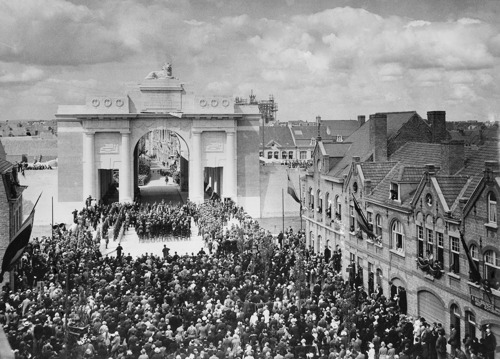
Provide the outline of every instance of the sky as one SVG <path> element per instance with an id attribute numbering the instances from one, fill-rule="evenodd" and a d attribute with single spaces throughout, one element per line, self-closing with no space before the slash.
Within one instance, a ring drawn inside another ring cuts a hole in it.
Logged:
<path id="1" fill-rule="evenodd" d="M 318 115 L 327 120 L 355 119 L 359 116 L 382 112 L 415 110 L 424 118 L 427 111 L 445 110 L 449 121 L 478 120 L 500 120 L 500 1 L 493 0 L 130 0 L 0 0 L 0 120 L 53 120 L 58 105 L 83 105 L 88 95 L 124 95 L 128 86 L 140 83 L 149 72 L 160 69 L 164 62 L 172 63 L 173 75 L 183 82 L 186 89 L 197 94 L 248 96 L 252 89 L 258 100 L 266 100 L 271 93 L 278 104 L 277 119 L 281 121 L 297 120 L 314 121 Z"/>

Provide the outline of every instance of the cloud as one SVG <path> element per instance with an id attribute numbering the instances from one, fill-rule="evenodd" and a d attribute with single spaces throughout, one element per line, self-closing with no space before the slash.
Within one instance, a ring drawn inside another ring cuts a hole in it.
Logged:
<path id="1" fill-rule="evenodd" d="M 8 84 L 12 84 L 31 83 L 36 82 L 40 80 L 44 77 L 44 71 L 39 68 L 30 66 L 26 68 L 20 72 L 8 72 L 4 71 L 0 76 L 0 83 Z"/>
<path id="2" fill-rule="evenodd" d="M 18 62 L 27 64 L 56 65 L 67 65 L 90 64 L 111 61 L 128 54 L 131 50 L 117 34 L 112 24 L 103 14 L 82 5 L 77 5 L 61 0 L 36 0 L 14 1 L 2 0 L 2 11 L 0 11 L 0 43 L 0 60 L 7 62 Z"/>

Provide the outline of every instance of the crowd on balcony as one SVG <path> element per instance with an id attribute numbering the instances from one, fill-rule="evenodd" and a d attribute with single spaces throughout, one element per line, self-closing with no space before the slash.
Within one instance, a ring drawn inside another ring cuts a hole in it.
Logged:
<path id="1" fill-rule="evenodd" d="M 412 318 L 401 313 L 396 298 L 384 295 L 381 288 L 369 296 L 356 278 L 342 280 L 339 256 L 323 256 L 305 248 L 302 232 L 287 231 L 283 236 L 281 244 L 232 202 L 211 201 L 199 206 L 190 203 L 182 213 L 186 220 L 193 217 L 207 243 L 217 243 L 210 254 L 203 249 L 190 255 L 147 253 L 134 258 L 130 255 L 102 256 L 99 250 L 99 241 L 93 234 L 95 221 L 110 216 L 118 218 L 125 212 L 119 204 L 108 208 L 86 208 L 76 216 L 80 225 L 74 232 L 61 227 L 54 238 L 34 239 L 27 248 L 13 276 L 17 279 L 14 290 L 4 286 L 0 306 L 0 319 L 17 359 L 33 358 L 172 359 L 275 358 L 396 358 L 442 358 L 448 341 L 454 350 L 464 349 L 470 354 L 477 355 L 491 344 L 485 338 L 483 344 L 471 339 L 463 347 L 452 331 L 448 336 L 440 323 L 426 323 L 423 318 Z M 224 225 L 234 217 L 239 224 L 225 229 Z M 225 248 L 223 243 L 228 241 L 238 243 L 233 248 Z"/>

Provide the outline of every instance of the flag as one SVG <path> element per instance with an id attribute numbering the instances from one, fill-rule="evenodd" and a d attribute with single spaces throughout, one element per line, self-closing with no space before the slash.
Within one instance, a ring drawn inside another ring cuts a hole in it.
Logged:
<path id="1" fill-rule="evenodd" d="M 462 244 L 462 245 L 467 256 L 468 261 L 471 273 L 471 281 L 474 282 L 481 283 L 482 279 L 479 271 L 475 263 L 472 258 L 467 245 L 462 231 L 460 231 L 460 236 Z"/>
<path id="2" fill-rule="evenodd" d="M 362 211 L 360 206 L 355 197 L 353 195 L 353 201 L 354 205 L 357 215 L 357 221 L 362 231 L 363 231 L 367 234 L 369 238 L 374 238 L 377 236 L 373 233 L 372 229 L 372 225 L 368 223 L 366 217 Z"/>
<path id="3" fill-rule="evenodd" d="M 287 180 L 288 185 L 287 192 L 297 203 L 301 204 L 301 202 L 297 195 L 294 187 L 288 174 L 287 172 Z"/>
<path id="4" fill-rule="evenodd" d="M 3 278 L 3 274 L 8 271 L 12 270 L 13 267 L 22 255 L 29 241 L 31 234 L 33 226 L 34 214 L 34 208 L 29 216 L 23 224 L 14 237 L 14 238 L 9 244 L 4 254 L 1 271 L 0 278 Z"/>

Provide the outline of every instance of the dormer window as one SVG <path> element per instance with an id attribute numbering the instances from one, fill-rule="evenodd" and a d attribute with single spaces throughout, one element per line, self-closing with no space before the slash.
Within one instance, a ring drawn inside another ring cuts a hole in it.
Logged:
<path id="1" fill-rule="evenodd" d="M 399 185 L 396 183 L 391 183 L 390 190 L 390 199 L 395 201 L 399 201 L 400 199 L 399 189 Z"/>

